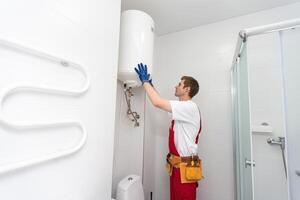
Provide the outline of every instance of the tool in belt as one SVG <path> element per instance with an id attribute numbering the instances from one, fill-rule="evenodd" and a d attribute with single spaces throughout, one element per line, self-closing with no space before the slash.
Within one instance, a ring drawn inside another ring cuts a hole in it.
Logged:
<path id="1" fill-rule="evenodd" d="M 181 183 L 193 183 L 203 179 L 202 172 L 202 162 L 198 155 L 194 155 L 186 157 L 182 157 L 174 155 L 169 153 L 167 156 L 166 161 L 167 161 L 166 166 L 167 171 L 171 177 L 173 169 L 174 168 L 178 168 L 180 169 Z"/>

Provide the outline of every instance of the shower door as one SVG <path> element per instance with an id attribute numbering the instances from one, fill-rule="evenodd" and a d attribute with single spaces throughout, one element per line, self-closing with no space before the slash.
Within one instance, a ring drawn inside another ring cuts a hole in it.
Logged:
<path id="1" fill-rule="evenodd" d="M 282 65 L 283 77 L 284 91 L 285 113 L 285 124 L 287 143 L 288 176 L 289 192 L 289 200 L 299 200 L 300 198 L 300 133 L 300 66 L 300 28 L 295 29 L 282 31 L 280 33 L 282 52 Z"/>
<path id="2" fill-rule="evenodd" d="M 252 140 L 250 124 L 249 94 L 248 79 L 247 52 L 246 42 L 242 47 L 242 50 L 239 58 L 235 65 L 232 69 L 232 87 L 233 125 L 233 129 L 235 141 L 235 150 L 236 186 L 237 189 L 236 194 L 237 195 L 236 200 L 253 200 L 253 169 L 254 163 L 252 160 Z"/>

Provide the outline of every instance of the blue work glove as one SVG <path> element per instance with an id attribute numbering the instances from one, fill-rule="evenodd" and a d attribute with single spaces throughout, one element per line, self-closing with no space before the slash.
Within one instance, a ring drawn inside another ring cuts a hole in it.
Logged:
<path id="1" fill-rule="evenodd" d="M 142 63 L 138 64 L 138 68 L 139 69 L 135 68 L 136 73 L 138 74 L 139 78 L 143 85 L 146 81 L 147 82 L 151 84 L 152 83 L 152 79 L 150 79 L 150 74 L 148 74 L 147 69 L 147 65 L 143 65 Z"/>

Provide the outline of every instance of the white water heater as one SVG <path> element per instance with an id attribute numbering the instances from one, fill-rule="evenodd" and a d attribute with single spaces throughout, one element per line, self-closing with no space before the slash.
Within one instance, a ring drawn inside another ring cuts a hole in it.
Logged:
<path id="1" fill-rule="evenodd" d="M 128 10 L 122 12 L 121 17 L 120 42 L 119 51 L 118 78 L 121 82 L 126 83 L 127 86 L 132 87 L 137 87 L 141 85 L 139 80 L 134 69 L 140 63 L 146 64 L 148 68 L 148 72 L 151 74 L 152 70 L 153 58 L 154 34 L 154 22 L 152 18 L 147 14 L 141 11 L 135 10 Z"/>

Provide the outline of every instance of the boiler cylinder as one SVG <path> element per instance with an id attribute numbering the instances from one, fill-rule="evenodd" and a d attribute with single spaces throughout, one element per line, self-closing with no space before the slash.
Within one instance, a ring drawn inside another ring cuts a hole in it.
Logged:
<path id="1" fill-rule="evenodd" d="M 147 65 L 149 74 L 152 72 L 153 57 L 154 35 L 154 22 L 152 18 L 147 14 L 141 11 L 135 10 L 129 10 L 122 12 L 121 17 L 120 40 L 119 51 L 118 78 L 121 82 L 125 83 L 130 87 L 136 87 L 141 85 L 134 70 L 138 63 L 142 63 Z"/>

